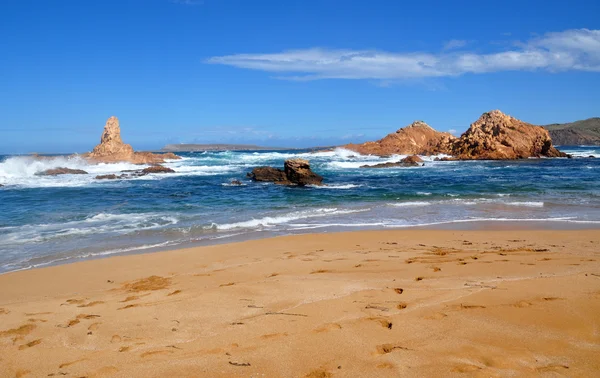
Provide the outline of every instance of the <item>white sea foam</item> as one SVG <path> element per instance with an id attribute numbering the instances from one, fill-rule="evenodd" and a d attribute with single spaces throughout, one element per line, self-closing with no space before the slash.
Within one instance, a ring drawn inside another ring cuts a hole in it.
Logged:
<path id="1" fill-rule="evenodd" d="M 433 203 L 430 202 L 420 201 L 411 201 L 407 202 L 391 203 L 388 205 L 392 206 L 397 207 L 416 207 L 429 206 Z"/>
<path id="2" fill-rule="evenodd" d="M 309 187 L 317 189 L 324 189 L 337 190 L 335 189 L 344 190 L 351 189 L 360 187 L 363 185 L 351 184 L 327 184 L 325 185 L 320 185 L 322 186 L 314 185 L 306 185 Z"/>
<path id="3" fill-rule="evenodd" d="M 537 202 L 525 201 L 523 202 L 506 202 L 502 203 L 504 204 L 512 206 L 534 207 L 544 207 L 544 202 Z"/>
<path id="4" fill-rule="evenodd" d="M 257 228 L 267 228 L 282 224 L 285 224 L 297 220 L 309 218 L 322 217 L 356 213 L 371 210 L 369 209 L 363 209 L 355 210 L 331 208 L 319 208 L 321 209 L 316 209 L 292 212 L 284 215 L 268 216 L 262 217 L 262 218 L 232 223 L 215 225 L 218 230 L 228 230 L 242 228 L 250 229 Z"/>

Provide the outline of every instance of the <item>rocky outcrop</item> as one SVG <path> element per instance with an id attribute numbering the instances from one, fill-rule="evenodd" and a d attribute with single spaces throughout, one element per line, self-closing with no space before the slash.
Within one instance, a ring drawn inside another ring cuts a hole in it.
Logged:
<path id="1" fill-rule="evenodd" d="M 502 160 L 519 159 L 533 157 L 566 157 L 566 154 L 559 151 L 554 147 L 548 131 L 542 127 L 523 122 L 498 110 L 494 110 L 483 114 L 453 145 L 452 154 L 461 160 L 475 159 L 480 160 Z"/>
<path id="2" fill-rule="evenodd" d="M 452 156 L 435 160 L 498 160 L 519 159 L 533 157 L 569 157 L 553 146 L 552 140 L 547 130 L 542 127 L 523 122 L 497 110 L 483 114 L 459 139 L 448 133 L 443 133 L 436 131 L 423 122 L 418 121 L 389 135 L 378 141 L 365 143 L 360 145 L 349 144 L 343 147 L 362 154 L 369 154 L 381 156 L 396 154 L 429 155 L 444 154 Z M 399 163 L 382 163 L 376 167 L 400 166 Z"/>
<path id="3" fill-rule="evenodd" d="M 361 144 L 349 144 L 342 147 L 362 154 L 382 156 L 395 155 L 424 155 L 449 154 L 452 149 L 452 144 L 457 138 L 449 133 L 441 132 L 437 131 L 422 121 L 416 121 L 410 125 L 400 129 L 394 133 L 388 135 L 380 140 Z"/>
<path id="4" fill-rule="evenodd" d="M 159 173 L 160 174 L 168 173 L 172 173 L 176 172 L 173 169 L 159 165 L 154 165 L 147 168 L 140 170 L 130 170 L 122 171 L 121 175 L 112 174 L 102 175 L 96 176 L 95 179 L 102 180 L 106 180 L 125 179 L 139 177 L 151 174 Z"/>
<path id="5" fill-rule="evenodd" d="M 173 169 L 159 165 L 154 165 L 144 169 L 141 171 L 143 174 L 160 173 L 172 173 L 176 172 Z"/>
<path id="6" fill-rule="evenodd" d="M 391 162 L 381 163 L 373 165 L 365 165 L 359 167 L 361 168 L 380 168 L 403 167 L 411 167 L 424 165 L 422 160 L 419 156 L 415 155 L 411 155 L 397 162 Z"/>
<path id="7" fill-rule="evenodd" d="M 90 153 L 82 155 L 91 162 L 102 163 L 106 163 L 122 161 L 130 162 L 136 164 L 141 164 L 164 163 L 166 159 L 180 159 L 180 157 L 172 153 L 161 154 L 157 154 L 149 152 L 135 152 L 131 145 L 124 143 L 121 138 L 120 126 L 117 117 L 112 116 L 107 121 L 104 127 L 100 142 Z"/>
<path id="8" fill-rule="evenodd" d="M 293 159 L 285 161 L 284 166 L 284 171 L 286 176 L 288 180 L 295 184 L 302 186 L 309 185 L 322 185 L 323 177 L 313 172 L 310 167 L 309 161 L 302 159 Z"/>
<path id="9" fill-rule="evenodd" d="M 272 182 L 278 184 L 287 185 L 291 184 L 286 175 L 284 170 L 271 167 L 264 166 L 262 167 L 258 167 L 253 169 L 247 176 L 255 181 L 262 182 Z"/>
<path id="10" fill-rule="evenodd" d="M 69 174 L 89 174 L 86 171 L 78 169 L 72 169 L 64 167 L 60 167 L 51 169 L 36 173 L 37 176 L 53 176 Z"/>
<path id="11" fill-rule="evenodd" d="M 112 174 L 109 174 L 105 175 L 99 175 L 95 177 L 95 179 L 102 180 L 114 180 L 127 177 L 125 176 L 127 175 L 118 175 Z"/>
<path id="12" fill-rule="evenodd" d="M 266 182 L 271 182 L 282 185 L 297 185 L 301 186 L 310 185 L 322 185 L 323 177 L 313 172 L 310 168 L 309 161 L 302 159 L 293 159 L 285 161 L 283 170 L 271 167 L 260 167 L 254 168 L 252 172 L 247 174 L 253 181 Z"/>

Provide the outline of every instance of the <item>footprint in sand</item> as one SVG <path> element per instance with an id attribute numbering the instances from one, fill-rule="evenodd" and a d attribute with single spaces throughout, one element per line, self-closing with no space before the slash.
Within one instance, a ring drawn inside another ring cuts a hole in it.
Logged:
<path id="1" fill-rule="evenodd" d="M 76 307 L 84 308 L 87 307 L 92 307 L 100 304 L 104 304 L 106 302 L 100 301 L 93 301 L 86 304 L 81 304 Z"/>
<path id="2" fill-rule="evenodd" d="M 279 338 L 288 336 L 288 333 L 276 333 L 272 334 L 267 334 L 260 336 L 260 338 L 266 340 Z"/>
<path id="3" fill-rule="evenodd" d="M 342 329 L 342 327 L 340 324 L 336 323 L 330 323 L 319 327 L 314 330 L 315 333 L 319 333 L 328 332 L 330 331 Z"/>
<path id="4" fill-rule="evenodd" d="M 312 371 L 305 376 L 305 378 L 329 378 L 333 377 L 333 374 L 328 371 L 324 369 L 317 369 Z"/>
<path id="5" fill-rule="evenodd" d="M 475 365 L 465 364 L 458 364 L 460 365 L 455 365 L 452 369 L 453 372 L 464 373 L 474 372 L 483 369 L 480 367 Z"/>
<path id="6" fill-rule="evenodd" d="M 26 324 L 17 328 L 11 329 L 4 331 L 0 331 L 0 338 L 5 337 L 21 336 L 25 336 L 32 332 L 36 327 L 36 325 L 34 324 Z"/>
<path id="7" fill-rule="evenodd" d="M 549 372 L 558 372 L 563 371 L 570 368 L 569 367 L 569 366 L 561 364 L 552 364 L 554 365 L 550 365 L 542 367 L 536 368 L 535 370 L 540 373 Z"/>
<path id="8" fill-rule="evenodd" d="M 19 346 L 18 349 L 21 350 L 27 349 L 35 346 L 40 344 L 42 341 L 42 339 L 37 339 L 30 342 Z"/>
<path id="9" fill-rule="evenodd" d="M 127 291 L 132 292 L 153 291 L 165 289 L 169 287 L 171 283 L 171 279 L 158 276 L 152 276 L 145 278 L 123 284 L 121 288 Z"/>
<path id="10" fill-rule="evenodd" d="M 141 358 L 144 358 L 153 356 L 171 354 L 175 352 L 171 350 L 159 350 L 157 351 L 151 351 L 145 352 L 141 354 L 140 355 Z"/>
<path id="11" fill-rule="evenodd" d="M 403 346 L 398 343 L 389 343 L 387 344 L 378 345 L 376 348 L 378 354 L 388 354 L 396 350 L 411 350 Z"/>

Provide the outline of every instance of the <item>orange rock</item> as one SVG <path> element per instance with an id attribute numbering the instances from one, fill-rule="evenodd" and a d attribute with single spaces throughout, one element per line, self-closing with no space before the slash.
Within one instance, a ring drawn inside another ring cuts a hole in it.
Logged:
<path id="1" fill-rule="evenodd" d="M 124 143 L 121 138 L 119 121 L 117 117 L 113 116 L 106 121 L 100 143 L 91 152 L 82 156 L 92 162 L 100 163 L 124 161 L 130 162 L 136 164 L 151 164 L 164 163 L 166 159 L 180 159 L 180 157 L 172 153 L 161 154 L 157 154 L 149 152 L 135 152 L 131 145 Z"/>
<path id="2" fill-rule="evenodd" d="M 382 139 L 374 142 L 368 142 L 359 145 L 351 144 L 342 147 L 363 154 L 368 154 L 382 156 L 397 154 L 402 155 L 423 155 L 450 154 L 452 149 L 452 144 L 457 138 L 449 133 L 436 131 L 424 122 L 420 121 L 416 121 L 410 125 L 400 129 L 394 133 L 388 135 Z"/>
<path id="3" fill-rule="evenodd" d="M 519 159 L 531 157 L 566 157 L 566 154 L 559 151 L 554 147 L 548 131 L 542 127 L 523 122 L 517 119 L 505 114 L 498 110 L 494 110 L 483 114 L 454 144 L 452 154 L 462 160 L 476 159 L 481 160 L 496 160 Z"/>

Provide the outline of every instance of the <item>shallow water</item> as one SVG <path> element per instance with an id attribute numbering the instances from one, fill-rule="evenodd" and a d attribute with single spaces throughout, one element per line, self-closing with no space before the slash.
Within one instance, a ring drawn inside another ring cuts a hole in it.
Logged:
<path id="1" fill-rule="evenodd" d="M 286 151 L 182 153 L 183 159 L 166 163 L 177 172 L 164 175 L 156 174 L 128 180 L 98 181 L 94 176 L 141 168 L 127 163 L 90 165 L 78 158 L 62 158 L 52 163 L 21 156 L 0 156 L 0 207 L 0 272 L 9 271 L 100 256 L 196 244 L 202 244 L 283 234 L 342 230 L 478 223 L 488 220 L 505 221 L 532 221 L 581 227 L 600 227 L 600 147 L 563 147 L 562 150 L 578 157 L 573 159 L 532 159 L 516 161 L 498 161 L 434 162 L 429 156 L 424 167 L 373 169 L 360 169 L 360 165 L 399 160 L 402 156 L 383 158 L 359 155 L 343 149 L 317 153 Z M 324 176 L 327 186 L 299 188 L 247 181 L 244 174 L 259 165 L 282 166 L 285 158 L 300 157 L 309 159 L 314 170 Z M 34 176 L 36 172 L 58 166 L 83 169 L 90 174 L 47 177 Z M 243 180 L 243 186 L 229 185 L 232 179 Z"/>

